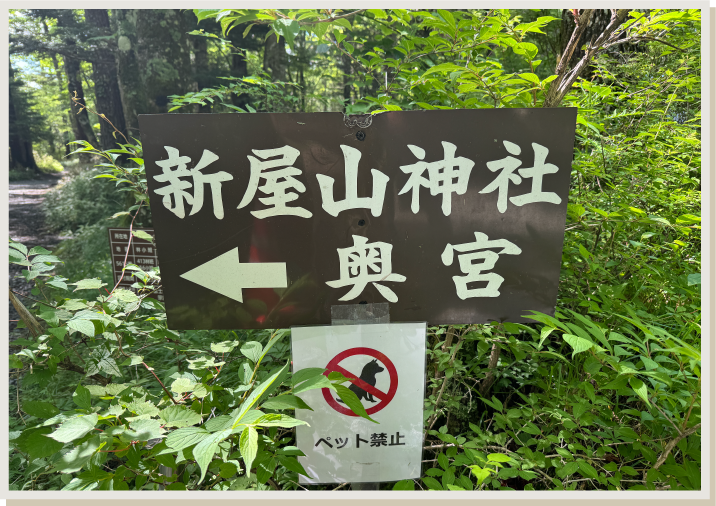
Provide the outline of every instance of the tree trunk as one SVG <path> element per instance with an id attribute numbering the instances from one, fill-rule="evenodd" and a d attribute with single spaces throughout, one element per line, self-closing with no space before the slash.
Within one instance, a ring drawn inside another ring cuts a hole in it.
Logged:
<path id="1" fill-rule="evenodd" d="M 611 13 L 609 9 L 595 9 L 587 24 L 586 28 L 578 40 L 577 45 L 568 62 L 568 68 L 574 68 L 577 64 L 585 55 L 585 51 L 581 49 L 586 44 L 593 43 L 604 31 L 609 24 L 611 19 Z M 562 14 L 562 20 L 559 44 L 559 50 L 560 56 L 565 51 L 576 26 L 575 20 L 571 9 L 563 9 Z M 582 78 L 589 79 L 593 72 L 594 67 L 590 64 L 581 75 Z"/>
<path id="2" fill-rule="evenodd" d="M 350 104 L 351 106 L 353 103 L 351 99 L 351 87 L 350 82 L 352 78 L 353 71 L 350 59 L 348 56 L 342 53 L 341 55 L 341 59 L 343 75 L 343 88 L 344 112 Z"/>
<path id="3" fill-rule="evenodd" d="M 86 109 L 77 107 L 70 99 L 71 122 L 75 140 L 83 140 L 87 141 L 94 147 L 98 147 L 98 143 L 96 138 Z M 70 97 L 75 97 L 84 104 L 85 100 L 84 92 L 81 80 L 79 75 L 80 65 L 80 60 L 71 56 L 63 55 L 63 62 L 68 81 L 68 85 L 67 89 Z M 67 28 L 73 26 L 75 22 L 70 11 L 58 11 L 62 14 L 57 16 L 57 26 Z M 76 45 L 75 39 L 67 38 L 64 41 L 66 45 L 70 47 Z M 83 161 L 88 161 L 87 157 L 82 157 Z"/>
<path id="4" fill-rule="evenodd" d="M 137 115 L 148 111 L 148 107 L 144 84 L 137 54 L 138 41 L 137 32 L 137 20 L 140 11 L 131 9 L 112 9 L 110 19 L 112 30 L 118 34 L 115 56 L 117 69 L 118 84 L 122 102 L 126 128 L 131 136 L 139 138 L 139 131 Z"/>
<path id="5" fill-rule="evenodd" d="M 285 44 L 285 40 L 282 36 L 277 42 L 275 34 L 273 34 L 265 41 L 263 68 L 270 74 L 273 81 L 286 81 L 288 61 Z"/>
<path id="6" fill-rule="evenodd" d="M 195 37 L 191 39 L 194 58 L 193 65 L 194 82 L 192 84 L 193 91 L 199 91 L 209 86 L 208 77 L 209 77 L 208 52 L 208 46 L 207 39 L 203 37 Z M 202 105 L 196 103 L 194 112 L 199 113 L 211 113 L 211 104 Z"/>
<path id="7" fill-rule="evenodd" d="M 125 143 L 124 137 L 116 133 L 115 129 L 125 136 L 127 134 L 115 59 L 110 49 L 101 45 L 96 51 L 96 58 L 93 62 L 93 76 L 96 107 L 98 114 L 103 114 L 108 121 L 100 118 L 100 134 L 101 148 L 105 150 L 115 148 L 117 142 Z M 85 18 L 88 23 L 95 28 L 99 36 L 108 36 L 110 32 L 110 24 L 107 9 L 85 9 Z"/>

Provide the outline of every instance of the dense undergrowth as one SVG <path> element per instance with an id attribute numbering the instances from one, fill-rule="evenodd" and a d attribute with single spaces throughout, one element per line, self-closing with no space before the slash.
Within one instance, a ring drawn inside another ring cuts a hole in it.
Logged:
<path id="1" fill-rule="evenodd" d="M 648 41 L 636 51 L 605 52 L 596 60 L 591 80 L 579 80 L 562 105 L 579 107 L 579 113 L 556 316 L 530 313 L 535 324 L 499 323 L 429 328 L 423 479 L 382 485 L 401 490 L 547 489 L 552 490 L 700 489 L 701 448 L 700 261 L 700 22 L 696 11 L 663 20 L 669 45 Z M 79 147 L 104 158 L 98 172 L 79 172 L 47 202 L 47 216 L 54 227 L 75 232 L 75 239 L 60 246 L 60 255 L 11 243 L 11 262 L 27 266 L 26 276 L 39 282 L 27 304 L 40 325 L 12 344 L 11 373 L 19 386 L 11 392 L 10 489 L 151 489 L 194 490 L 296 489 L 300 468 L 291 428 L 300 422 L 284 414 L 302 404 L 295 394 L 310 388 L 330 387 L 347 396 L 340 376 L 288 375 L 289 331 L 167 331 L 163 306 L 151 297 L 153 274 L 129 265 L 141 294 L 112 289 L 108 257 L 102 257 L 107 227 L 148 209 L 140 146 L 126 144 L 113 153 Z M 396 76 L 386 93 L 364 100 L 374 111 L 419 108 L 539 107 L 550 78 L 517 77 L 500 66 L 500 49 L 511 50 L 531 69 L 535 58 L 526 31 L 495 15 L 496 22 L 443 11 L 423 15 L 423 24 L 436 32 L 433 38 L 453 43 L 418 71 L 401 65 L 423 41 L 414 34 L 401 37 L 392 55 L 356 53 L 360 40 L 335 37 L 342 49 L 364 60 L 368 70 L 392 64 Z M 463 35 L 493 40 L 498 56 L 486 57 L 487 49 L 462 50 L 456 45 Z M 390 27 L 411 31 L 410 16 L 399 14 L 384 23 Z M 489 82 L 480 84 L 463 70 L 471 65 Z M 134 225 L 151 225 L 149 214 L 140 214 Z M 203 97 L 183 96 L 175 104 L 190 103 Z M 117 165 L 119 153 L 134 161 Z"/>

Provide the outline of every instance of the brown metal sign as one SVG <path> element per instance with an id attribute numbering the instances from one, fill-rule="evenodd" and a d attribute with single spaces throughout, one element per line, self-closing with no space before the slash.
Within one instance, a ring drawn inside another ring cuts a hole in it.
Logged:
<path id="1" fill-rule="evenodd" d="M 253 114 L 168 114 L 139 116 L 150 198 L 170 329 L 286 328 L 295 325 L 330 324 L 333 305 L 389 302 L 391 322 L 427 320 L 431 324 L 453 324 L 495 321 L 528 321 L 521 317 L 530 309 L 553 314 L 557 295 L 576 120 L 576 108 L 388 112 L 374 116 L 368 126 L 350 126 L 341 113 Z"/>
<path id="2" fill-rule="evenodd" d="M 132 275 L 132 271 L 125 271 L 122 276 L 124 267 L 129 264 L 133 264 L 146 271 L 159 265 L 156 248 L 152 242 L 136 236 L 130 237 L 132 235 L 129 228 L 108 228 L 115 287 L 136 291 L 132 286 L 136 281 Z M 153 292 L 151 296 L 163 302 L 165 298 L 161 287 Z M 154 229 L 133 229 L 137 231 L 143 231 L 154 238 Z"/>

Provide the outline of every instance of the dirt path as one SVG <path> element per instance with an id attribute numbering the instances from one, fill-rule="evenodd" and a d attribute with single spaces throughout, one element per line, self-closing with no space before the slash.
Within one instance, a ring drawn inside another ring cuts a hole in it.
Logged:
<path id="1" fill-rule="evenodd" d="M 49 250 L 54 250 L 62 239 L 60 235 L 49 232 L 45 225 L 41 205 L 47 193 L 61 180 L 61 176 L 48 176 L 42 179 L 12 182 L 9 185 L 9 234 L 10 238 L 28 247 L 41 246 Z M 34 284 L 28 283 L 21 277 L 17 277 L 24 268 L 10 263 L 9 270 L 9 287 L 17 293 L 29 295 Z M 9 307 L 10 333 L 15 329 L 18 316 L 12 305 L 8 301 Z"/>

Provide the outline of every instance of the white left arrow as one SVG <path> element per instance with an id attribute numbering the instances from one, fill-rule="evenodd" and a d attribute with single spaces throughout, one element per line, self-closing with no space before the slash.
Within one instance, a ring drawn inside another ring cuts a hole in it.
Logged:
<path id="1" fill-rule="evenodd" d="M 235 248 L 181 275 L 181 277 L 239 302 L 243 302 L 242 288 L 287 288 L 286 263 L 240 263 L 238 248 Z"/>

